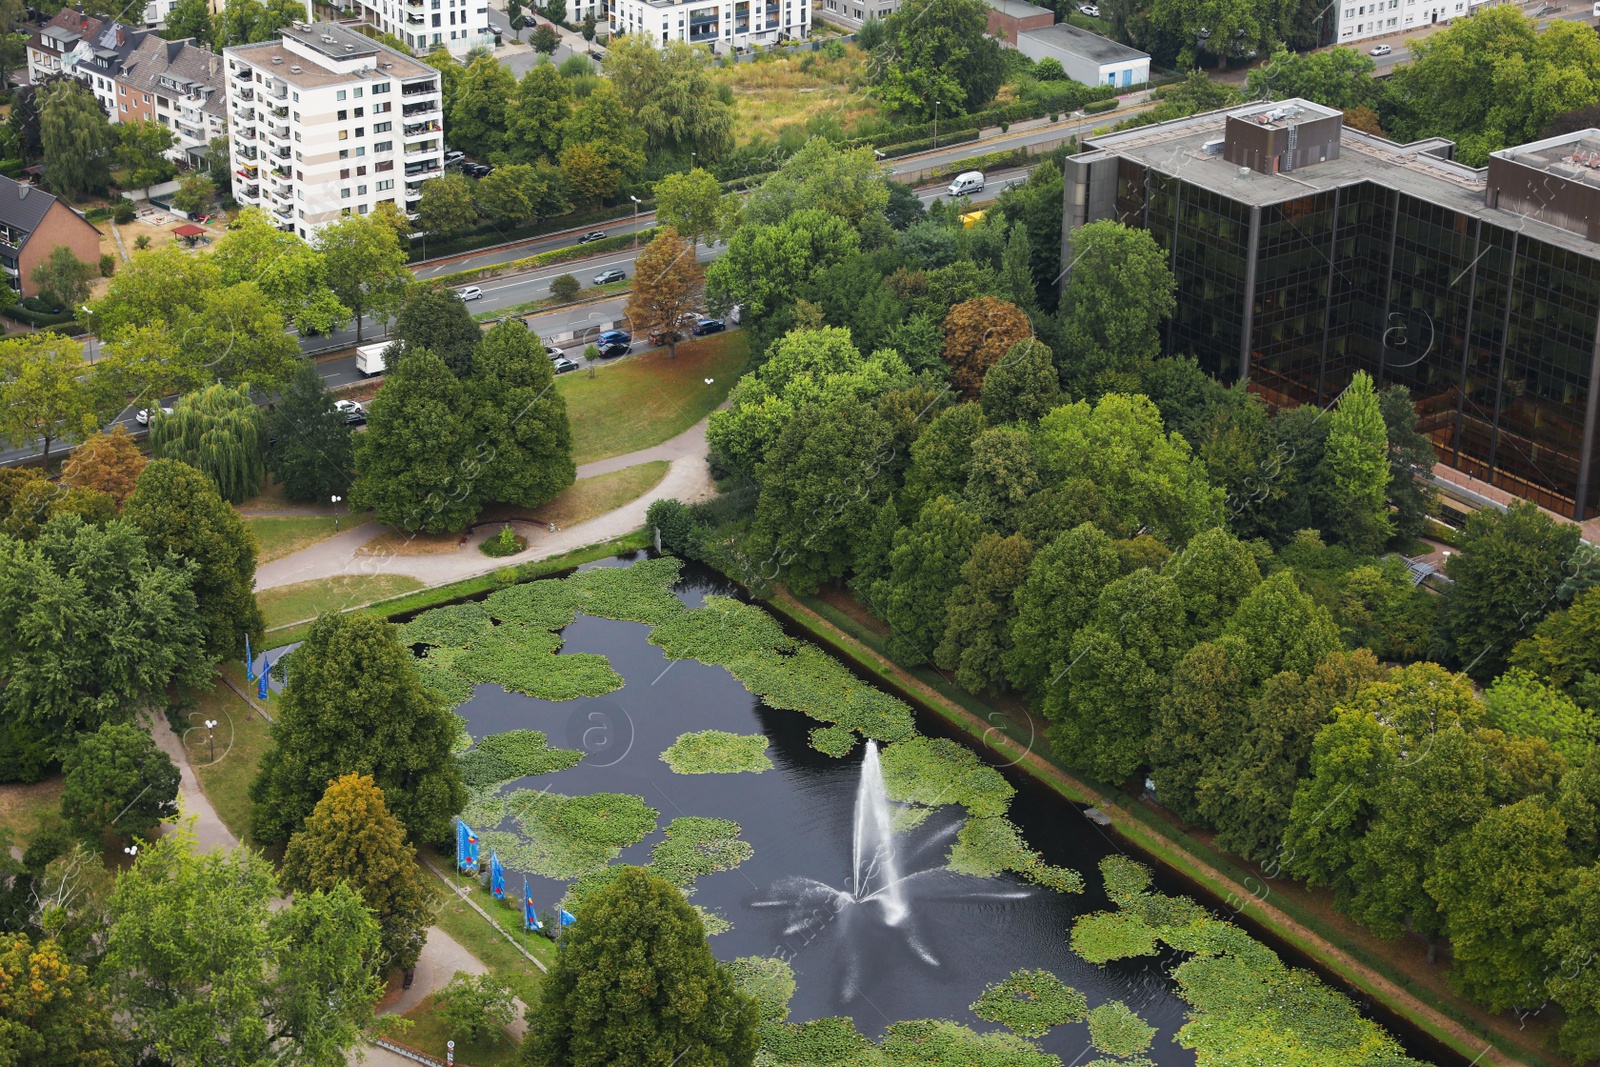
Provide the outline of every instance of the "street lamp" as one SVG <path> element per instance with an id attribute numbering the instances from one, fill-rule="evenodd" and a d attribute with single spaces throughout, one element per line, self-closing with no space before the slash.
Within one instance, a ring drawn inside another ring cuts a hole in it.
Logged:
<path id="1" fill-rule="evenodd" d="M 138 844 L 134 844 L 123 848 L 124 853 L 134 857 L 136 857 L 138 850 Z"/>
<path id="2" fill-rule="evenodd" d="M 210 761 L 215 763 L 214 744 L 214 736 L 212 732 L 218 723 L 218 720 L 205 720 L 204 724 L 208 732 L 208 743 L 210 747 Z"/>
<path id="3" fill-rule="evenodd" d="M 447 1042 L 447 1067 L 453 1067 L 454 1062 L 453 1053 L 455 1043 L 452 1039 Z"/>
<path id="4" fill-rule="evenodd" d="M 936 98 L 936 108 L 934 126 L 934 147 L 936 151 L 938 147 L 938 122 L 940 103 Z"/>
<path id="5" fill-rule="evenodd" d="M 637 249 L 637 239 L 638 235 L 637 222 L 638 213 L 641 202 L 639 198 L 630 194 L 630 198 L 634 205 L 633 230 L 633 247 Z"/>
<path id="6" fill-rule="evenodd" d="M 338 495 L 331 496 L 331 501 L 335 508 L 335 525 L 336 533 L 339 529 L 340 520 L 335 506 L 342 500 L 342 497 Z"/>

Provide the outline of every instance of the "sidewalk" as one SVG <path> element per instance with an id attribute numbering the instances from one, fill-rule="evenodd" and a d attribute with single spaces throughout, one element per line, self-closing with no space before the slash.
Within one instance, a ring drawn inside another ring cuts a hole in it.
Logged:
<path id="1" fill-rule="evenodd" d="M 623 536 L 644 526 L 646 510 L 655 500 L 673 498 L 688 502 L 705 498 L 715 491 L 706 461 L 705 419 L 688 430 L 660 445 L 584 465 L 577 470 L 579 479 L 610 472 L 657 460 L 668 460 L 671 465 L 663 480 L 641 497 L 594 519 L 552 533 L 531 525 L 525 527 L 530 549 L 515 557 L 501 561 L 482 554 L 476 546 L 499 531 L 492 523 L 470 534 L 465 543 L 453 552 L 425 555 L 361 555 L 356 550 L 388 529 L 370 521 L 287 557 L 259 566 L 255 586 L 257 591 L 344 575 L 371 574 L 397 574 L 415 578 L 429 586 L 441 585 L 492 572 L 504 566 L 541 559 Z"/>

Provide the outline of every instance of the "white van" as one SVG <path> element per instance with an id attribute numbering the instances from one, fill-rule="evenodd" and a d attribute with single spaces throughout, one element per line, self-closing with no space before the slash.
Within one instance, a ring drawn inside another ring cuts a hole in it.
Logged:
<path id="1" fill-rule="evenodd" d="M 948 188 L 948 194 L 952 197 L 972 194 L 983 190 L 985 182 L 984 176 L 981 172 L 971 171 L 959 174 L 952 182 Z"/>

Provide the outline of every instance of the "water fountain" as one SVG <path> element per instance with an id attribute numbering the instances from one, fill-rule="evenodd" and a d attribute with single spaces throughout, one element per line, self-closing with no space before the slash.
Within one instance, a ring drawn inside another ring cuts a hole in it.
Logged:
<path id="1" fill-rule="evenodd" d="M 898 870 L 893 839 L 892 815 L 876 742 L 868 739 L 857 793 L 854 822 L 853 849 L 853 899 L 857 904 L 875 900 L 881 903 L 884 920 L 888 925 L 899 925 L 907 915 L 903 882 Z"/>

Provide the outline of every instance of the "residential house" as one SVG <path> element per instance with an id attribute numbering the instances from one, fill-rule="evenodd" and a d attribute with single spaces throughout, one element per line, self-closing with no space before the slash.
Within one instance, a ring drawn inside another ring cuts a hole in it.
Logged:
<path id="1" fill-rule="evenodd" d="M 39 188 L 0 176 L 0 268 L 12 289 L 24 296 L 36 295 L 39 287 L 32 280 L 33 270 L 48 257 L 56 246 L 67 246 L 81 261 L 98 264 L 101 233 L 83 217 L 53 195 Z"/>

